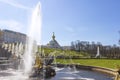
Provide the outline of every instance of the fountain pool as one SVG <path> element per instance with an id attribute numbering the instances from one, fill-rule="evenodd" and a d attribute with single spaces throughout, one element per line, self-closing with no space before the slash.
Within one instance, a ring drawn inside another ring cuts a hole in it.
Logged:
<path id="1" fill-rule="evenodd" d="M 33 78 L 29 78 L 26 76 L 25 76 L 23 72 L 18 70 L 10 69 L 0 71 L 0 80 L 114 80 L 113 77 L 110 76 L 106 74 L 104 74 L 97 72 L 86 70 L 80 70 L 74 71 L 69 68 L 70 67 L 60 68 L 56 68 L 55 66 L 56 74 L 54 77 L 47 79 Z"/>

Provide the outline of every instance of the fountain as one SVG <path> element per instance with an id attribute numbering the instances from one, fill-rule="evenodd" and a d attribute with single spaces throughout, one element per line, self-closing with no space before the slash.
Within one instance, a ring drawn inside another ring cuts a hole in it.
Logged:
<path id="1" fill-rule="evenodd" d="M 95 57 L 98 58 L 100 58 L 100 54 L 99 45 L 97 48 L 97 53 Z"/>
<path id="2" fill-rule="evenodd" d="M 29 74 L 31 72 L 33 63 L 34 63 L 34 57 L 33 57 L 35 53 L 35 50 L 33 50 L 36 45 L 35 46 L 34 40 L 36 40 L 40 41 L 41 35 L 41 16 L 40 12 L 41 14 L 40 9 L 40 1 L 35 8 L 32 13 L 31 22 L 30 26 L 28 30 L 28 34 L 29 38 L 28 38 L 25 52 L 23 59 L 24 61 L 24 66 L 25 68 L 24 69 L 25 73 Z"/>
<path id="3" fill-rule="evenodd" d="M 23 58 L 24 62 L 24 67 L 25 65 L 24 69 L 24 73 L 28 75 L 30 75 L 30 77 L 40 77 L 47 78 L 55 75 L 55 70 L 50 67 L 51 62 L 50 62 L 47 64 L 48 59 L 44 58 L 46 56 L 41 56 L 40 53 L 41 55 L 41 50 L 39 54 L 39 52 L 37 52 L 37 44 L 34 43 L 34 40 L 40 41 L 41 31 L 41 11 L 40 11 L 41 9 L 40 2 L 39 2 L 33 11 L 31 21 L 32 19 L 30 26 L 29 31 L 28 29 L 28 34 L 29 38 L 28 39 L 25 53 Z M 40 42 L 39 44 L 41 45 Z M 44 54 L 43 52 L 42 54 Z M 51 61 L 50 59 L 49 61 Z"/>

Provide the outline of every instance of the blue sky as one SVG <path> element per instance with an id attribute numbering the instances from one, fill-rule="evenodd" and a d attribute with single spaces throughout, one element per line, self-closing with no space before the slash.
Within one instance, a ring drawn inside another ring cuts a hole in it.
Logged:
<path id="1" fill-rule="evenodd" d="M 90 41 L 100 42 L 105 45 L 110 45 L 117 44 L 118 46 L 118 42 L 119 36 L 118 32 L 120 29 L 120 1 L 118 0 L 4 0 L 0 0 L 0 28 L 3 29 L 8 29 L 17 31 L 21 32 L 26 33 L 28 27 L 27 27 L 29 23 L 28 22 L 30 18 L 29 18 L 31 15 L 32 8 L 34 8 L 38 2 L 38 1 L 42 2 L 41 3 L 42 12 L 41 10 L 42 16 L 42 44 L 47 44 L 51 39 L 52 32 L 55 32 L 56 38 L 60 45 L 70 45 L 71 41 L 79 40 L 82 41 Z"/>

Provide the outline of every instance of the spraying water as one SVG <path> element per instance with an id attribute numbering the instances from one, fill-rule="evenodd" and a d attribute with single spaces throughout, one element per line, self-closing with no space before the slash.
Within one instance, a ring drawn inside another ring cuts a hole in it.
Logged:
<path id="1" fill-rule="evenodd" d="M 36 49 L 35 49 L 37 45 L 37 43 L 35 46 L 35 39 L 40 45 L 41 37 L 41 10 L 40 12 L 41 8 L 40 3 L 39 1 L 38 3 L 34 9 L 33 8 L 31 19 L 30 18 L 31 22 L 29 23 L 31 23 L 28 30 L 28 34 L 26 34 L 30 37 L 27 39 L 27 42 L 24 55 L 23 58 L 24 61 L 22 66 L 21 64 L 20 66 L 24 67 L 24 71 L 20 69 L 16 70 L 12 69 L 8 69 L 6 70 L 0 71 L 0 74 L 6 74 L 4 75 L 6 76 L 2 75 L 0 78 L 0 80 L 30 80 L 29 77 L 29 75 L 32 70 L 33 65 L 34 61 L 34 56 L 36 52 Z M 22 47 L 23 46 L 19 45 L 19 50 L 17 47 L 16 50 L 18 53 L 20 48 L 21 51 Z M 15 47 L 14 45 L 12 49 L 16 48 Z"/>
<path id="2" fill-rule="evenodd" d="M 36 45 L 35 44 L 35 40 L 40 41 L 42 40 L 40 40 L 41 38 L 41 10 L 40 12 L 41 8 L 40 3 L 39 1 L 38 3 L 35 8 L 34 8 L 32 13 L 31 22 L 29 23 L 31 23 L 28 31 L 28 35 L 29 37 L 27 41 L 26 50 L 24 56 L 24 60 L 23 58 L 24 62 L 24 69 L 25 73 L 30 73 L 33 66 L 32 66 L 34 62 L 34 58 L 35 52 L 37 50 L 34 50 Z"/>
<path id="3" fill-rule="evenodd" d="M 100 53 L 99 46 L 97 48 L 97 52 L 96 57 L 100 57 Z"/>

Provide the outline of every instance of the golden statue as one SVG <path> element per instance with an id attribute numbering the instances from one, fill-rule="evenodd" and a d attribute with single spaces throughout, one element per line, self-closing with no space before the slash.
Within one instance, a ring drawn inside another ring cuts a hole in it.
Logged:
<path id="1" fill-rule="evenodd" d="M 35 63 L 34 68 L 42 68 L 43 64 L 42 63 L 41 57 L 40 59 L 39 55 L 36 55 Z"/>
<path id="2" fill-rule="evenodd" d="M 30 75 L 30 77 L 42 77 L 44 75 L 45 75 L 44 78 L 49 78 L 52 77 L 56 75 L 56 73 L 55 70 L 50 65 L 52 63 L 53 59 L 43 59 L 42 56 L 40 57 L 39 53 L 38 54 L 36 53 L 36 55 L 35 55 L 35 63 L 33 68 L 33 73 Z M 44 62 L 47 62 L 45 63 L 46 65 L 43 64 L 43 60 L 44 60 Z M 44 70 L 46 70 L 46 72 L 43 72 Z M 47 63 L 48 62 L 48 63 Z"/>

